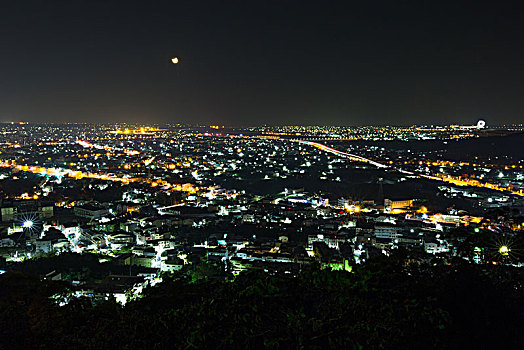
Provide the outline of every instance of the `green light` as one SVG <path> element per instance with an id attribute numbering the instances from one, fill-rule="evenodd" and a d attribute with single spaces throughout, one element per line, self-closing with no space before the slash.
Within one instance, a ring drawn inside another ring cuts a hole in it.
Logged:
<path id="1" fill-rule="evenodd" d="M 344 270 L 348 271 L 349 272 L 353 271 L 352 270 L 352 266 L 349 265 L 349 260 L 345 259 L 347 260 L 344 260 Z"/>

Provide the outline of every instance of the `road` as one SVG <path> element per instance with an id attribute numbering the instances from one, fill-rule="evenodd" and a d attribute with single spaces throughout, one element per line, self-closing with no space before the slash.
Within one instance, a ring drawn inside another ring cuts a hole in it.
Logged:
<path id="1" fill-rule="evenodd" d="M 381 163 L 361 156 L 341 151 L 317 142 L 298 140 L 292 140 L 292 141 L 312 146 L 318 148 L 323 151 L 343 157 L 349 158 L 351 160 L 365 163 L 373 165 L 379 168 L 386 168 L 393 169 L 402 173 L 415 176 L 422 178 L 449 183 L 459 186 L 467 186 L 485 188 L 503 192 L 508 192 L 520 196 L 524 196 L 524 192 L 522 189 L 517 191 L 490 183 L 481 182 L 475 179 L 462 179 L 443 174 L 438 174 L 438 176 L 430 175 L 408 171 L 403 169 Z"/>

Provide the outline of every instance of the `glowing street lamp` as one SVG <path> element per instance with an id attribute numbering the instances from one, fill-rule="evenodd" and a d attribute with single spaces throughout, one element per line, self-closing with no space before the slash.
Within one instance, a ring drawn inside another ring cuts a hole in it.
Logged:
<path id="1" fill-rule="evenodd" d="M 507 247 L 509 246 L 504 245 L 499 248 L 499 253 L 502 255 L 507 256 L 509 254 L 509 250 L 511 250 Z"/>
<path id="2" fill-rule="evenodd" d="M 33 227 L 34 223 L 32 220 L 27 220 L 23 222 L 22 227 L 27 229 L 31 229 Z"/>

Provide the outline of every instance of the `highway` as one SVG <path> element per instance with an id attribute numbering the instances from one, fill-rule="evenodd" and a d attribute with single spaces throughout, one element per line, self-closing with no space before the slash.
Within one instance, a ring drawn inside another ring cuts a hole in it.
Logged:
<path id="1" fill-rule="evenodd" d="M 293 141 L 304 144 L 316 147 L 324 151 L 340 156 L 348 158 L 351 160 L 356 161 L 367 163 L 378 167 L 379 168 L 390 168 L 390 166 L 374 161 L 370 159 L 349 153 L 340 151 L 320 143 L 310 141 L 298 140 L 291 140 Z"/>
<path id="2" fill-rule="evenodd" d="M 449 175 L 439 174 L 436 176 L 413 172 L 380 163 L 376 161 L 353 154 L 337 150 L 333 148 L 320 143 L 310 141 L 298 140 L 292 140 L 292 141 L 318 148 L 323 151 L 347 158 L 351 160 L 365 163 L 373 165 L 379 168 L 386 168 L 393 169 L 402 173 L 426 179 L 450 183 L 459 186 L 467 186 L 485 188 L 503 192 L 508 192 L 520 196 L 524 196 L 523 190 L 516 191 L 512 189 L 503 187 L 490 183 L 484 183 L 474 179 L 460 179 Z"/>

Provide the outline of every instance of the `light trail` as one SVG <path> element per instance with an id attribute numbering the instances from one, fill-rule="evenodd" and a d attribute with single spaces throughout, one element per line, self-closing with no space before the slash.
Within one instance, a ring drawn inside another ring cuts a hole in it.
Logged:
<path id="1" fill-rule="evenodd" d="M 83 140 L 76 140 L 76 143 L 81 146 L 85 148 L 92 148 L 101 150 L 105 150 L 111 152 L 122 152 L 127 155 L 130 156 L 137 155 L 141 152 L 132 149 L 118 148 L 96 144 L 93 144 L 87 141 Z"/>
<path id="2" fill-rule="evenodd" d="M 206 187 L 199 187 L 190 183 L 180 184 L 172 184 L 165 180 L 160 179 L 156 180 L 138 177 L 132 178 L 121 177 L 114 175 L 103 173 L 98 173 L 85 172 L 77 170 L 67 169 L 47 168 L 38 166 L 18 165 L 14 162 L 0 161 L 0 167 L 8 167 L 16 169 L 20 171 L 29 172 L 42 175 L 68 177 L 78 180 L 86 178 L 106 181 L 121 182 L 125 184 L 128 184 L 132 182 L 138 182 L 145 183 L 152 187 L 158 187 L 165 191 L 184 192 L 192 194 L 196 193 L 198 190 L 209 189 Z"/>
<path id="3" fill-rule="evenodd" d="M 83 171 L 68 169 L 47 168 L 38 166 L 32 166 L 24 165 L 10 164 L 6 162 L 0 162 L 0 166 L 5 167 L 11 167 L 21 171 L 44 175 L 53 176 L 65 176 L 77 179 L 85 178 L 127 183 L 134 182 L 140 180 L 137 178 L 131 178 L 119 177 L 115 175 L 100 173 L 83 172 Z"/>
<path id="4" fill-rule="evenodd" d="M 378 167 L 379 168 L 386 168 L 393 169 L 402 173 L 427 179 L 432 180 L 450 183 L 459 186 L 465 186 L 485 188 L 502 192 L 509 192 L 512 194 L 520 196 L 524 196 L 524 190 L 521 189 L 517 191 L 490 183 L 485 183 L 472 179 L 458 179 L 448 175 L 442 175 L 436 176 L 423 174 L 405 170 L 380 163 L 364 157 L 349 153 L 340 151 L 328 146 L 316 142 L 300 140 L 291 140 L 296 142 L 312 146 L 318 148 L 323 151 L 347 158 L 351 160 L 370 164 Z"/>
<path id="5" fill-rule="evenodd" d="M 348 158 L 351 160 L 356 161 L 367 163 L 378 167 L 379 168 L 390 168 L 390 166 L 374 161 L 370 159 L 353 154 L 345 152 L 340 151 L 328 146 L 316 142 L 300 140 L 291 140 L 296 142 L 313 146 L 318 148 L 329 153 L 332 153 L 336 155 Z"/>

